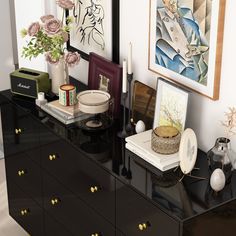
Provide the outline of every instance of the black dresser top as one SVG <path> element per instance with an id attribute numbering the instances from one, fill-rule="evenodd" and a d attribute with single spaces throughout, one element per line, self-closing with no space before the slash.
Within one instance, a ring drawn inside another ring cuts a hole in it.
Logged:
<path id="1" fill-rule="evenodd" d="M 80 128 L 77 123 L 67 126 L 64 125 L 49 115 L 44 112 L 35 105 L 34 99 L 32 99 L 12 94 L 9 89 L 0 93 L 0 106 L 9 101 L 18 106 L 27 112 L 35 119 L 40 122 L 58 136 L 68 142 L 107 171 L 116 177 L 121 181 L 131 186 L 133 190 L 143 195 L 153 203 L 158 205 L 164 211 L 171 216 L 180 221 L 184 221 L 200 214 L 202 214 L 220 205 L 227 203 L 236 197 L 236 173 L 232 174 L 232 181 L 227 184 L 223 191 L 217 194 L 212 191 L 209 185 L 209 175 L 206 154 L 199 150 L 196 166 L 200 169 L 193 170 L 191 174 L 198 177 L 207 178 L 202 180 L 194 177 L 185 176 L 182 181 L 178 181 L 182 176 L 179 169 L 166 172 L 162 172 L 147 163 L 134 154 L 129 151 L 124 149 L 124 141 L 117 137 L 117 133 L 120 128 L 119 121 L 114 121 L 113 125 L 107 129 L 99 131 L 88 131 Z M 86 89 L 86 86 L 79 84 L 80 91 Z"/>

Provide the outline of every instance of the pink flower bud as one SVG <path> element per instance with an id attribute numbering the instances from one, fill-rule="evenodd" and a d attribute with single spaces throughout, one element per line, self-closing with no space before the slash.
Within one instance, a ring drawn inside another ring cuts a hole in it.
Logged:
<path id="1" fill-rule="evenodd" d="M 78 64 L 80 60 L 80 54 L 79 54 L 76 52 L 69 52 L 67 53 L 66 53 L 64 58 L 66 63 L 69 67 L 72 67 Z"/>
<path id="2" fill-rule="evenodd" d="M 33 23 L 29 26 L 28 31 L 27 31 L 29 36 L 31 36 L 31 37 L 36 35 L 39 31 L 40 30 L 40 26 L 39 22 L 35 22 Z"/>
<path id="3" fill-rule="evenodd" d="M 73 9 L 74 5 L 74 3 L 70 0 L 57 0 L 57 3 L 61 8 L 70 10 Z"/>
<path id="4" fill-rule="evenodd" d="M 52 15 L 45 15 L 41 17 L 40 18 L 43 23 L 44 23 L 49 20 L 52 19 L 56 18 Z"/>

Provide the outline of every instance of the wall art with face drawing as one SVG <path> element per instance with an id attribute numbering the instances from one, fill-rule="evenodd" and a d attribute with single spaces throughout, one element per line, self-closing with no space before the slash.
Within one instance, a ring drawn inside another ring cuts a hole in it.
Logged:
<path id="1" fill-rule="evenodd" d="M 70 32 L 70 40 L 68 44 L 68 48 L 78 50 L 81 55 L 84 59 L 88 60 L 90 52 L 94 52 L 102 56 L 115 62 L 118 62 L 119 56 L 118 48 L 119 40 L 119 0 L 113 0 L 109 1 L 105 0 L 75 0 L 75 7 L 73 11 L 67 13 L 67 15 L 71 14 L 73 16 L 74 20 L 73 26 Z"/>

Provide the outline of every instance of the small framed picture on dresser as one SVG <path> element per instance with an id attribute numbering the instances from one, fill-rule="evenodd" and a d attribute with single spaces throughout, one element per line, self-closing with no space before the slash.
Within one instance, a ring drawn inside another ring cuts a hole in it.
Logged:
<path id="1" fill-rule="evenodd" d="M 189 93 L 185 90 L 181 88 L 177 85 L 169 81 L 165 80 L 162 78 L 158 78 L 157 85 L 157 94 L 155 108 L 155 112 L 153 126 L 154 129 L 159 126 L 167 125 L 176 127 L 181 133 L 184 131 L 186 118 L 187 114 L 188 99 Z"/>

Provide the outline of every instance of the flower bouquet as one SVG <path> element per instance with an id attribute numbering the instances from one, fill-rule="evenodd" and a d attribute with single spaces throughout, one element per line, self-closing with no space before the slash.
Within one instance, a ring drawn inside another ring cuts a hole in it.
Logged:
<path id="1" fill-rule="evenodd" d="M 27 36 L 28 40 L 27 45 L 23 47 L 22 54 L 23 57 L 31 59 L 32 57 L 36 57 L 41 54 L 44 54 L 47 62 L 51 65 L 52 92 L 58 95 L 58 92 L 60 85 L 68 83 L 68 66 L 72 67 L 78 64 L 80 60 L 80 55 L 76 52 L 70 52 L 66 50 L 66 46 L 65 44 L 69 39 L 70 24 L 72 23 L 72 18 L 68 17 L 64 20 L 65 11 L 66 9 L 70 10 L 74 8 L 74 3 L 70 0 L 58 0 L 57 3 L 63 10 L 62 20 L 57 19 L 54 15 L 46 15 L 41 17 L 40 21 L 34 22 L 27 29 L 23 29 L 21 32 L 22 38 Z M 66 24 L 63 23 L 66 22 Z"/>

